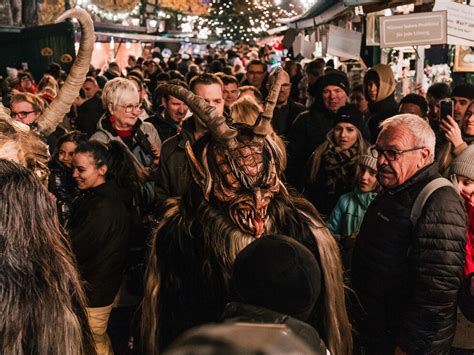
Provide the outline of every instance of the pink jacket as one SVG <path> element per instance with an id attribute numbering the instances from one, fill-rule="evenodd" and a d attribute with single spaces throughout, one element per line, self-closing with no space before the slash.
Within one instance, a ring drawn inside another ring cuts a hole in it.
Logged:
<path id="1" fill-rule="evenodd" d="M 462 195 L 465 199 L 465 203 L 468 214 L 468 227 L 467 234 L 466 253 L 465 274 L 466 276 L 474 272 L 474 201 L 470 198 L 466 196 Z"/>

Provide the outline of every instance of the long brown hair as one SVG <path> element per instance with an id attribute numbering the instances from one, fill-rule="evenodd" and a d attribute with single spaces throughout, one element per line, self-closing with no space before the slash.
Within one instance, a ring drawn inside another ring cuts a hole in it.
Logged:
<path id="1" fill-rule="evenodd" d="M 80 354 L 94 352 L 85 311 L 85 295 L 68 241 L 62 232 L 57 217 L 54 203 L 46 190 L 30 170 L 10 161 L 0 159 L 0 253 L 2 257 L 0 261 L 0 302 L 1 306 L 0 329 L 0 353 L 7 354 L 37 353 L 42 354 Z"/>
<path id="2" fill-rule="evenodd" d="M 321 163 L 321 159 L 323 154 L 328 148 L 332 143 L 334 146 L 334 133 L 335 129 L 333 128 L 327 133 L 325 142 L 323 143 L 313 152 L 308 161 L 308 165 L 309 169 L 308 174 L 308 178 L 310 182 L 315 182 L 316 178 L 318 174 Z M 362 156 L 367 150 L 368 144 L 364 138 L 359 130 L 357 128 L 357 139 L 356 143 L 358 148 L 358 157 Z"/>

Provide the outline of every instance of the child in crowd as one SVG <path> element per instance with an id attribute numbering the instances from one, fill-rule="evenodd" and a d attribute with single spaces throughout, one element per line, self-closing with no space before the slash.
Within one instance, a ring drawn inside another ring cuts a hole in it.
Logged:
<path id="1" fill-rule="evenodd" d="M 459 300 L 461 309 L 465 315 L 458 313 L 457 327 L 453 344 L 453 354 L 464 353 L 465 350 L 474 351 L 474 345 L 474 309 L 474 213 L 474 145 L 470 145 L 458 156 L 453 161 L 450 166 L 451 179 L 459 191 L 465 202 L 468 218 L 468 225 L 466 245 L 465 279 L 460 294 Z M 463 349 L 460 353 L 458 349 Z"/>
<path id="2" fill-rule="evenodd" d="M 355 241 L 357 235 L 367 209 L 370 204 L 380 190 L 380 186 L 376 178 L 377 172 L 377 161 L 371 154 L 361 156 L 358 168 L 357 175 L 358 186 L 353 191 L 343 195 L 340 197 L 327 222 L 327 226 L 341 245 L 343 250 L 342 255 L 346 268 L 350 267 L 351 256 Z"/>
<path id="3" fill-rule="evenodd" d="M 50 175 L 48 183 L 48 189 L 56 198 L 56 202 L 59 218 L 62 225 L 65 225 L 69 218 L 73 200 L 77 197 L 79 191 L 72 175 L 72 162 L 75 150 L 80 144 L 87 141 L 87 136 L 84 134 L 77 131 L 73 131 L 63 136 L 59 140 L 55 154 L 49 165 L 50 171 Z"/>

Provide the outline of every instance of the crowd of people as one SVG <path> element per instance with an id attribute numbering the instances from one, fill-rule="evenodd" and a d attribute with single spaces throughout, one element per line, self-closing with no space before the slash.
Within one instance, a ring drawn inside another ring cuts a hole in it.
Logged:
<path id="1" fill-rule="evenodd" d="M 474 86 L 465 82 L 454 87 L 435 82 L 426 92 L 412 92 L 396 102 L 396 82 L 390 65 L 378 64 L 366 71 L 362 82 L 350 82 L 346 73 L 317 58 L 304 65 L 287 57 L 274 69 L 256 51 L 242 55 L 232 50 L 205 55 L 176 54 L 166 59 L 157 50 L 149 60 L 130 56 L 126 69 L 113 62 L 101 71 L 90 67 L 79 94 L 59 124 L 44 130 L 45 111 L 58 97 L 67 75 L 54 63 L 37 83 L 27 70 L 4 83 L 0 122 L 0 309 L 0 353 L 121 353 L 124 345 L 137 353 L 194 353 L 195 349 L 213 348 L 218 353 L 263 353 L 288 352 L 326 354 L 471 354 L 474 350 L 474 103 Z M 134 311 L 125 321 L 128 332 L 115 335 L 108 318 L 123 307 Z"/>

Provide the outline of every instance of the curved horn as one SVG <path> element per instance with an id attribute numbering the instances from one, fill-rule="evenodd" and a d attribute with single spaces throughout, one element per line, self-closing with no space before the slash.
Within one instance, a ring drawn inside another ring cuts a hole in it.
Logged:
<path id="1" fill-rule="evenodd" d="M 261 136 L 266 136 L 272 133 L 271 126 L 270 122 L 273 116 L 273 112 L 276 105 L 282 83 L 284 79 L 284 70 L 279 66 L 271 75 L 276 78 L 269 91 L 265 104 L 264 110 L 255 124 L 253 128 L 254 134 Z"/>
<path id="2" fill-rule="evenodd" d="M 211 106 L 202 98 L 194 94 L 189 90 L 178 85 L 166 84 L 162 84 L 157 87 L 158 93 L 170 95 L 184 102 L 191 110 L 195 114 L 205 123 L 215 139 L 227 146 L 231 148 L 235 147 L 237 143 L 235 139 L 237 135 L 237 131 L 229 127 L 226 122 L 225 117 L 216 113 L 215 108 Z"/>
<path id="3" fill-rule="evenodd" d="M 58 18 L 55 22 L 61 22 L 68 18 L 76 18 L 80 24 L 82 32 L 79 51 L 64 84 L 59 91 L 58 95 L 44 112 L 38 120 L 38 125 L 39 129 L 42 133 L 47 135 L 53 132 L 69 111 L 72 104 L 79 94 L 80 89 L 84 82 L 88 72 L 92 54 L 94 47 L 95 37 L 93 23 L 91 17 L 85 10 L 79 8 L 75 8 L 67 11 Z"/>

